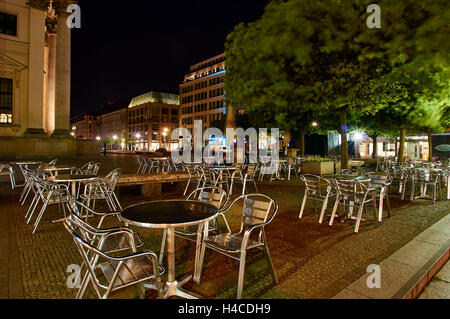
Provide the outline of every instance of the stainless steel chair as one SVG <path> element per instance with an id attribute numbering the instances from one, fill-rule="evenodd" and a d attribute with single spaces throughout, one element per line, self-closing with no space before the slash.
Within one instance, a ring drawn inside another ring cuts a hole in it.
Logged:
<path id="1" fill-rule="evenodd" d="M 98 247 L 96 247 L 86 240 L 80 232 L 80 229 L 87 230 L 74 219 L 67 219 L 64 224 L 66 229 L 72 236 L 85 265 L 87 266 L 87 273 L 84 277 L 82 285 L 76 297 L 81 299 L 87 287 L 91 283 L 97 295 L 100 299 L 106 299 L 114 292 L 135 285 L 139 285 L 141 298 L 145 293 L 143 283 L 148 282 L 155 283 L 150 287 L 157 290 L 159 299 L 163 297 L 160 275 L 165 271 L 159 266 L 156 254 L 150 251 L 137 252 L 131 232 L 123 230 L 119 230 L 118 232 L 127 236 L 132 249 L 133 253 L 129 255 L 117 257 L 103 251 L 105 239 L 112 235 L 117 235 L 116 231 L 103 235 Z"/>
<path id="2" fill-rule="evenodd" d="M 232 178 L 232 184 L 230 188 L 230 196 L 232 193 L 233 187 L 235 183 L 243 184 L 242 185 L 242 195 L 244 195 L 247 187 L 247 182 L 252 182 L 255 188 L 257 194 L 258 190 L 256 182 L 256 176 L 259 170 L 259 168 L 258 164 L 250 164 L 246 166 L 245 174 L 242 170 L 237 170 L 233 173 Z"/>
<path id="3" fill-rule="evenodd" d="M 386 204 L 388 215 L 388 217 L 391 217 L 391 213 L 389 195 L 389 189 L 391 185 L 393 180 L 392 176 L 386 174 L 382 174 L 378 172 L 372 172 L 366 174 L 370 179 L 369 188 L 374 188 L 377 192 L 377 198 L 379 205 L 379 212 L 378 221 L 382 223 L 383 214 L 384 210 L 383 209 L 384 204 Z"/>
<path id="4" fill-rule="evenodd" d="M 98 181 L 89 182 L 85 184 L 85 190 L 83 195 L 81 195 L 81 199 L 86 206 L 95 209 L 95 205 L 96 201 L 101 200 L 105 200 L 110 210 L 113 211 L 122 210 L 120 203 L 115 193 L 115 188 L 118 180 L 122 172 L 122 169 L 115 169 L 106 176 Z M 92 207 L 90 206 L 92 201 Z"/>
<path id="5" fill-rule="evenodd" d="M 59 159 L 55 159 L 47 163 L 40 164 L 39 167 L 39 168 L 44 167 L 48 167 L 55 166 L 57 164 L 58 160 Z"/>
<path id="6" fill-rule="evenodd" d="M 332 192 L 333 188 L 333 184 L 328 180 L 316 175 L 305 174 L 300 176 L 300 178 L 305 185 L 305 191 L 302 202 L 299 215 L 299 219 L 303 218 L 303 214 L 308 200 L 314 200 L 314 210 L 316 213 L 317 207 L 317 201 L 323 201 L 321 211 L 319 217 L 319 223 L 322 224 L 328 204 L 329 199 L 336 196 L 336 192 Z"/>
<path id="7" fill-rule="evenodd" d="M 138 166 L 137 174 L 139 174 L 144 173 L 147 168 L 147 163 L 145 159 L 143 157 L 139 156 L 138 155 L 137 159 L 139 167 Z"/>
<path id="8" fill-rule="evenodd" d="M 5 164 L 0 164 L 0 176 L 9 176 L 11 184 L 11 188 L 14 190 L 16 186 L 14 172 L 12 166 Z"/>
<path id="9" fill-rule="evenodd" d="M 186 186 L 183 196 L 186 196 L 187 192 L 192 181 L 194 183 L 196 182 L 197 184 L 195 188 L 195 189 L 199 189 L 201 184 L 203 181 L 202 176 L 202 172 L 198 167 L 197 165 L 189 164 L 184 164 L 184 167 L 189 176 L 189 179 Z"/>
<path id="10" fill-rule="evenodd" d="M 224 214 L 234 207 L 237 203 L 242 201 L 243 207 L 242 218 L 239 232 L 232 232 L 209 236 L 208 225 L 205 225 L 200 261 L 197 278 L 200 280 L 204 257 L 206 247 L 234 259 L 240 261 L 238 280 L 237 298 L 241 299 L 244 283 L 244 276 L 247 252 L 252 249 L 259 249 L 263 251 L 269 265 L 274 282 L 278 284 L 278 281 L 269 252 L 265 231 L 265 226 L 269 224 L 275 216 L 278 210 L 278 205 L 276 201 L 266 195 L 260 194 L 243 195 L 234 200 L 223 212 Z"/>
<path id="11" fill-rule="evenodd" d="M 353 216 L 353 209 L 354 205 L 359 205 L 358 213 L 354 230 L 358 234 L 364 207 L 368 204 L 372 204 L 374 209 L 374 216 L 376 221 L 378 223 L 376 201 L 376 189 L 366 185 L 362 182 L 354 180 L 337 179 L 333 179 L 333 182 L 337 190 L 337 195 L 334 208 L 331 216 L 329 225 L 332 226 L 335 217 L 338 209 L 339 204 L 343 204 L 345 207 L 349 206 L 348 217 L 351 219 L 356 219 Z M 368 197 L 370 193 L 372 196 Z"/>
<path id="12" fill-rule="evenodd" d="M 66 218 L 65 208 L 63 204 L 68 202 L 71 198 L 71 196 L 67 185 L 54 183 L 42 179 L 38 176 L 33 174 L 34 182 L 33 186 L 36 188 L 35 196 L 28 212 L 26 218 L 28 217 L 27 224 L 29 224 L 31 220 L 35 210 L 40 200 L 42 203 L 42 207 L 35 221 L 34 226 L 33 235 L 35 233 L 39 224 L 48 205 L 58 204 L 60 209 Z"/>
<path id="13" fill-rule="evenodd" d="M 218 187 L 205 187 L 193 191 L 185 200 L 196 200 L 210 203 L 218 208 L 219 213 L 216 219 L 215 219 L 210 223 L 209 232 L 211 234 L 220 233 L 218 218 L 221 217 L 229 233 L 231 230 L 229 224 L 222 210 L 228 202 L 228 197 L 226 191 Z M 175 229 L 175 236 L 184 239 L 197 243 L 197 248 L 199 248 L 201 244 L 201 235 L 199 225 L 191 226 Z M 158 263 L 163 264 L 163 259 L 167 234 L 167 228 L 164 231 Z M 199 249 L 196 249 L 195 261 L 197 266 L 199 255 Z M 193 281 L 197 282 L 197 278 L 195 276 Z"/>
<path id="14" fill-rule="evenodd" d="M 418 169 L 413 171 L 412 182 L 411 198 L 414 200 L 416 192 L 420 194 L 419 198 L 424 198 L 431 199 L 433 204 L 435 203 L 438 195 L 440 200 L 442 200 L 442 192 L 440 180 L 440 174 L 436 172 L 432 171 L 428 169 Z M 432 193 L 431 197 L 427 196 L 428 189 L 432 189 Z"/>

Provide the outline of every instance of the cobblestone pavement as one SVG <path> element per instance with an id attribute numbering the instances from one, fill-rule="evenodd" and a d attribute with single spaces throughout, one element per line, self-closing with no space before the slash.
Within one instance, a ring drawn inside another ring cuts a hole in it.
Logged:
<path id="1" fill-rule="evenodd" d="M 418 200 L 412 203 L 393 198 L 391 204 L 393 211 L 392 217 L 384 219 L 382 224 L 378 226 L 374 223 L 372 214 L 367 214 L 358 234 L 353 233 L 353 224 L 336 222 L 331 228 L 325 223 L 319 226 L 316 215 L 309 206 L 302 220 L 297 218 L 303 187 L 298 180 L 287 182 L 261 183 L 258 187 L 260 192 L 271 196 L 279 202 L 280 210 L 273 222 L 267 228 L 269 247 L 279 279 L 279 285 L 273 285 L 265 260 L 260 252 L 249 253 L 243 298 L 330 298 L 364 274 L 369 264 L 378 263 L 406 244 L 425 229 L 429 227 L 450 212 L 450 201 L 442 201 L 433 205 L 428 200 Z M 12 192 L 7 183 L 0 183 L 0 298 L 73 298 L 77 292 L 67 287 L 67 267 L 72 264 L 80 264 L 80 257 L 73 242 L 60 223 L 51 223 L 62 216 L 57 207 L 52 207 L 47 210 L 36 234 L 32 235 L 32 225 L 26 225 L 24 219 L 30 201 L 23 207 L 18 204 L 21 188 Z M 189 282 L 185 287 L 193 290 L 208 298 L 236 298 L 238 264 L 215 252 L 207 250 L 201 286 L 196 286 Z M 92 159 L 103 164 L 100 174 L 104 175 L 116 167 L 121 167 L 125 173 L 134 173 L 137 169 L 136 158 L 128 155 L 60 160 L 59 164 L 82 165 Z M 194 245 L 181 241 L 176 242 L 176 270 L 179 277 L 193 273 Z M 159 251 L 161 231 L 135 228 L 144 240 L 144 249 Z M 135 188 L 120 189 L 119 196 L 123 207 L 150 199 L 141 197 Z M 161 198 L 180 198 L 176 188 L 168 188 Z M 230 216 L 231 227 L 239 225 L 239 211 L 235 210 Z M 114 297 L 121 298 L 132 298 L 136 295 L 134 289 L 130 289 Z M 93 297 L 90 290 L 88 296 Z M 105 209 L 99 205 L 100 210 Z"/>
<path id="2" fill-rule="evenodd" d="M 450 299 L 450 262 L 447 262 L 446 264 L 438 273 L 424 290 L 421 295 L 418 299 Z"/>

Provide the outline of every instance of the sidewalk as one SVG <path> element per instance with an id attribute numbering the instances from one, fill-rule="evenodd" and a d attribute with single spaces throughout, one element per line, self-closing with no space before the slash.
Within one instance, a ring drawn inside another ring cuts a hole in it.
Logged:
<path id="1" fill-rule="evenodd" d="M 384 219 L 382 224 L 377 228 L 370 213 L 366 215 L 367 220 L 361 224 L 360 234 L 354 234 L 352 223 L 336 223 L 331 227 L 326 224 L 319 225 L 310 205 L 302 219 L 298 219 L 299 203 L 303 190 L 302 184 L 296 180 L 290 182 L 258 183 L 259 192 L 271 196 L 279 202 L 280 210 L 273 222 L 266 228 L 270 251 L 280 284 L 274 286 L 262 253 L 249 253 L 243 298 L 332 298 L 366 274 L 367 266 L 371 264 L 379 264 L 413 241 L 424 247 L 434 248 L 422 258 L 412 259 L 411 263 L 419 261 L 426 263 L 425 259 L 439 251 L 437 241 L 448 235 L 440 233 L 439 225 L 444 225 L 449 230 L 450 201 L 441 201 L 433 205 L 429 201 L 419 200 L 412 203 L 395 199 L 391 201 L 392 217 Z M 9 184 L 0 181 L 0 298 L 74 298 L 75 292 L 66 286 L 68 265 L 80 263 L 80 257 L 72 241 L 61 224 L 53 224 L 52 220 L 61 217 L 56 207 L 48 208 L 36 234 L 32 235 L 32 225 L 25 225 L 24 218 L 30 199 L 23 208 L 18 202 L 21 189 L 11 191 Z M 201 286 L 193 286 L 191 282 L 186 286 L 208 298 L 236 298 L 238 265 L 219 254 L 207 250 Z M 116 167 L 121 167 L 126 174 L 137 171 L 137 162 L 126 157 L 100 157 L 63 160 L 59 163 L 81 166 L 91 160 L 102 163 L 100 174 L 104 175 Z M 195 246 L 185 241 L 176 241 L 176 264 L 177 278 L 192 273 Z M 123 207 L 151 199 L 176 198 L 179 194 L 165 194 L 160 197 L 144 198 L 131 189 L 120 191 L 120 200 Z M 136 228 L 144 242 L 144 248 L 158 252 L 162 233 Z M 237 226 L 240 220 L 239 211 L 233 211 L 229 219 L 232 228 Z M 397 285 L 391 288 L 393 296 L 403 285 Z M 414 270 L 404 273 L 413 276 Z M 406 257 L 398 256 L 401 262 Z M 405 264 L 405 269 L 413 267 Z M 428 235 L 421 234 L 428 230 Z"/>
<path id="2" fill-rule="evenodd" d="M 423 232 L 406 245 L 387 258 L 379 264 L 381 271 L 381 288 L 369 288 L 367 284 L 368 277 L 372 274 L 366 274 L 344 289 L 333 298 L 337 299 L 365 299 L 369 298 L 384 299 L 397 299 L 401 298 L 408 299 L 414 299 L 418 298 L 423 289 L 433 277 L 443 266 L 448 261 L 450 253 L 450 214 Z M 437 288 L 446 284 L 439 282 L 434 282 L 432 287 Z M 434 295 L 438 296 L 439 292 L 435 290 Z M 450 297 L 447 289 L 447 298 Z"/>

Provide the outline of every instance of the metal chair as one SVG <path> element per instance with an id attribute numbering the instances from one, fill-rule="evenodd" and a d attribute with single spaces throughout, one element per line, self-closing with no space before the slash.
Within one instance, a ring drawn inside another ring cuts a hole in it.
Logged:
<path id="1" fill-rule="evenodd" d="M 243 174 L 242 170 L 237 170 L 233 173 L 232 178 L 232 183 L 230 189 L 230 196 L 232 193 L 234 183 L 238 183 L 243 185 L 242 194 L 243 195 L 244 195 L 246 190 L 247 184 L 247 182 L 253 182 L 255 189 L 258 194 L 258 190 L 256 182 L 256 174 L 258 173 L 259 169 L 259 168 L 258 164 L 250 164 L 248 165 L 247 165 L 245 174 Z"/>
<path id="2" fill-rule="evenodd" d="M 323 202 L 319 219 L 319 223 L 322 224 L 323 220 L 328 204 L 329 199 L 336 196 L 336 193 L 332 193 L 333 185 L 330 181 L 319 176 L 306 174 L 307 175 L 301 175 L 300 177 L 302 181 L 305 185 L 305 191 L 302 202 L 299 215 L 299 219 L 303 218 L 303 214 L 306 206 L 307 200 L 314 200 L 314 212 L 317 208 L 316 204 L 318 200 Z"/>
<path id="3" fill-rule="evenodd" d="M 34 181 L 35 192 L 35 196 L 32 202 L 25 218 L 28 218 L 27 223 L 28 225 L 31 220 L 35 210 L 39 202 L 42 201 L 42 207 L 35 221 L 34 226 L 33 233 L 34 235 L 39 224 L 48 205 L 58 204 L 60 209 L 66 218 L 65 208 L 63 204 L 68 202 L 71 198 L 71 196 L 67 185 L 62 184 L 58 184 L 43 180 L 37 175 L 33 175 Z"/>
<path id="4" fill-rule="evenodd" d="M 49 167 L 54 166 L 57 164 L 58 160 L 59 159 L 55 159 L 53 160 L 48 163 L 44 163 L 39 165 L 39 168 L 45 167 Z"/>
<path id="5" fill-rule="evenodd" d="M 189 176 L 189 179 L 186 186 L 183 196 L 186 196 L 189 186 L 191 182 L 197 182 L 197 185 L 195 189 L 199 189 L 201 184 L 203 181 L 202 175 L 202 171 L 199 169 L 197 165 L 188 164 L 184 164 L 184 167 Z"/>
<path id="6" fill-rule="evenodd" d="M 106 299 L 114 292 L 135 285 L 139 285 L 140 291 L 140 297 L 144 297 L 145 293 L 143 283 L 148 281 L 156 283 L 151 288 L 157 290 L 159 299 L 163 296 L 160 276 L 164 270 L 159 266 L 156 254 L 149 251 L 136 252 L 136 248 L 134 242 L 132 234 L 128 231 L 123 230 L 115 231 L 103 235 L 97 248 L 79 234 L 82 228 L 86 233 L 86 229 L 74 219 L 67 219 L 64 224 L 65 228 L 72 236 L 85 265 L 87 266 L 87 272 L 84 277 L 82 285 L 76 297 L 81 299 L 89 283 L 91 283 L 97 295 L 101 299 Z M 115 257 L 108 253 L 102 251 L 106 238 L 117 233 L 126 235 L 132 248 L 133 253 L 125 256 Z M 101 257 L 102 262 L 98 262 Z"/>
<path id="7" fill-rule="evenodd" d="M 138 166 L 137 174 L 139 174 L 144 173 L 147 167 L 147 163 L 145 159 L 143 157 L 139 156 L 138 155 L 137 159 L 139 167 Z"/>
<path id="8" fill-rule="evenodd" d="M 226 191 L 218 187 L 205 187 L 193 191 L 185 200 L 196 200 L 210 203 L 218 208 L 219 213 L 216 219 L 215 219 L 210 223 L 212 227 L 208 228 L 210 234 L 220 233 L 218 217 L 222 218 L 226 227 L 228 232 L 232 232 L 225 216 L 221 211 L 228 201 L 228 197 Z M 197 243 L 197 247 L 200 247 L 201 243 L 201 233 L 199 233 L 199 225 L 189 226 L 175 229 L 175 236 L 184 239 Z M 159 263 L 162 265 L 167 235 L 167 229 L 164 230 L 159 259 Z M 197 266 L 199 255 L 197 254 L 199 250 L 197 248 L 195 259 Z M 197 278 L 194 277 L 194 281 L 197 282 Z"/>
<path id="9" fill-rule="evenodd" d="M 333 183 L 334 183 L 337 190 L 336 202 L 331 216 L 329 225 L 332 226 L 334 219 L 336 215 L 339 204 L 343 204 L 345 207 L 349 206 L 349 211 L 348 216 L 350 219 L 354 219 L 353 214 L 353 205 L 359 205 L 358 214 L 356 218 L 356 222 L 354 232 L 358 234 L 360 225 L 362 218 L 363 210 L 365 205 L 371 203 L 374 208 L 374 216 L 376 221 L 378 222 L 377 214 L 376 199 L 376 195 L 375 188 L 371 188 L 370 186 L 366 186 L 363 182 L 353 180 L 337 179 L 333 179 Z M 369 195 L 370 192 L 372 195 L 370 198 Z"/>
<path id="10" fill-rule="evenodd" d="M 5 164 L 0 164 L 0 176 L 9 176 L 11 184 L 11 188 L 14 190 L 16 186 L 14 174 L 14 170 L 13 170 L 12 166 Z"/>
<path id="11" fill-rule="evenodd" d="M 81 197 L 84 205 L 93 209 L 95 208 L 95 204 L 97 200 L 105 200 L 109 207 L 110 211 L 122 210 L 122 208 L 115 193 L 115 188 L 118 180 L 122 172 L 122 169 L 115 169 L 106 176 L 98 181 L 89 182 L 85 184 L 85 188 L 84 193 Z M 93 202 L 92 207 L 90 205 L 91 201 Z"/>
<path id="12" fill-rule="evenodd" d="M 272 278 L 276 284 L 278 281 L 269 252 L 265 231 L 265 226 L 269 224 L 275 216 L 278 210 L 278 205 L 276 201 L 266 195 L 260 194 L 250 194 L 248 195 L 243 195 L 234 200 L 222 213 L 226 213 L 235 206 L 237 202 L 243 201 L 243 210 L 240 230 L 237 232 L 232 232 L 224 233 L 213 236 L 209 236 L 208 225 L 205 225 L 200 261 L 197 278 L 199 282 L 206 248 L 214 250 L 240 262 L 238 280 L 237 299 L 241 298 L 243 289 L 246 258 L 248 250 L 257 248 L 263 250 L 271 271 Z"/>
<path id="13" fill-rule="evenodd" d="M 389 195 L 389 189 L 391 185 L 393 180 L 392 176 L 385 174 L 381 174 L 377 172 L 373 172 L 365 174 L 370 178 L 369 188 L 373 188 L 380 191 L 377 194 L 377 199 L 379 204 L 379 208 L 378 221 L 382 223 L 383 213 L 383 208 L 385 202 L 386 204 L 388 215 L 388 217 L 391 217 L 391 213 Z"/>
<path id="14" fill-rule="evenodd" d="M 440 174 L 436 172 L 432 171 L 428 169 L 415 169 L 412 176 L 411 199 L 417 198 L 413 195 L 417 192 L 417 187 L 420 194 L 419 198 L 431 199 L 433 204 L 435 203 L 437 198 L 437 193 L 439 196 L 439 200 L 442 200 L 442 192 L 440 180 Z M 427 191 L 430 187 L 432 191 L 431 197 L 427 196 Z"/>

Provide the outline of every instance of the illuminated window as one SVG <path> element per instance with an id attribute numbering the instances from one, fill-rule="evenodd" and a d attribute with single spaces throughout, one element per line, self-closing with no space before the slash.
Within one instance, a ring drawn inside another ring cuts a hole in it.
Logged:
<path id="1" fill-rule="evenodd" d="M 0 78 L 0 123 L 12 123 L 12 111 L 13 103 L 12 105 L 13 87 L 13 79 Z"/>
<path id="2" fill-rule="evenodd" d="M 0 33 L 12 36 L 17 36 L 17 16 L 3 12 L 0 12 Z"/>

